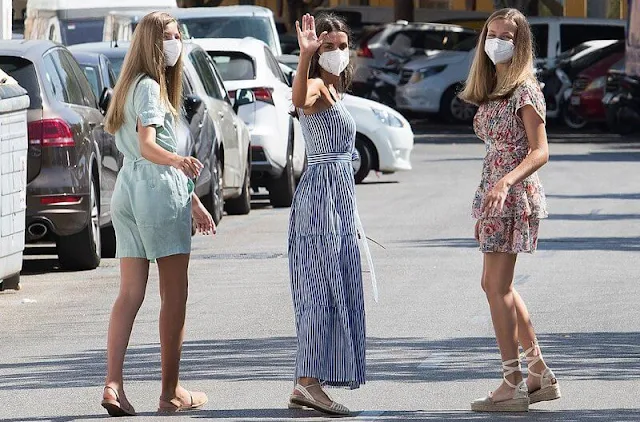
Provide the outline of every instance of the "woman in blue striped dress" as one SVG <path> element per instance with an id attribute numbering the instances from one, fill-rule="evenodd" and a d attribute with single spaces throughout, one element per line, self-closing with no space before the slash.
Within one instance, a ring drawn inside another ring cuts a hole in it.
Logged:
<path id="1" fill-rule="evenodd" d="M 344 21 L 332 15 L 324 15 L 318 19 L 317 26 L 312 16 L 306 15 L 296 25 L 300 48 L 298 71 L 294 81 L 292 99 L 303 129 L 308 161 L 308 168 L 298 186 L 291 209 L 289 236 L 289 264 L 297 334 L 296 384 L 289 403 L 290 408 L 305 406 L 333 415 L 349 415 L 349 409 L 333 401 L 323 389 L 323 385 L 357 388 L 365 381 L 365 317 L 361 266 L 358 237 L 352 157 L 355 152 L 355 122 L 339 98 L 350 82 L 352 71 L 349 65 L 348 29 Z"/>

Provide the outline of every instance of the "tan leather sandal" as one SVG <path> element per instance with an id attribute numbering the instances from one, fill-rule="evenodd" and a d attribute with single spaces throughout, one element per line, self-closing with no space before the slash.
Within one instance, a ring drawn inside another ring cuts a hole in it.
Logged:
<path id="1" fill-rule="evenodd" d="M 123 405 L 120 400 L 117 390 L 109 386 L 105 386 L 104 390 L 110 389 L 113 392 L 116 398 L 115 400 L 111 399 L 102 399 L 101 406 L 106 409 L 109 415 L 114 417 L 131 416 L 135 416 L 136 414 L 135 409 L 129 404 Z"/>
<path id="2" fill-rule="evenodd" d="M 500 401 L 494 401 L 491 395 L 481 399 L 474 400 L 471 404 L 471 410 L 479 412 L 527 412 L 529 409 L 529 396 L 527 386 L 524 380 L 516 385 L 510 382 L 506 377 L 520 370 L 520 360 L 518 358 L 502 362 L 503 374 L 503 381 L 510 387 L 514 389 L 513 398 Z"/>
<path id="3" fill-rule="evenodd" d="M 190 403 L 184 403 L 179 398 L 175 397 L 169 400 L 161 398 L 159 399 L 158 413 L 172 413 L 198 409 L 203 406 L 208 402 L 208 398 L 206 394 L 202 392 L 193 392 L 187 391 L 190 397 Z"/>
<path id="4" fill-rule="evenodd" d="M 541 378 L 541 387 L 534 391 L 530 391 L 529 394 L 530 404 L 539 403 L 537 402 L 555 400 L 560 398 L 561 394 L 558 382 L 552 370 L 547 367 L 542 374 L 534 373 L 531 368 L 544 359 L 542 357 L 540 348 L 536 339 L 532 344 L 532 346 L 523 353 L 525 357 L 528 365 L 528 375 Z"/>
<path id="5" fill-rule="evenodd" d="M 299 406 L 311 408 L 323 413 L 336 416 L 346 416 L 350 415 L 350 410 L 343 405 L 336 402 L 325 392 L 331 401 L 331 405 L 327 405 L 315 399 L 307 389 L 308 387 L 319 386 L 321 384 L 316 384 L 305 387 L 297 383 L 294 389 L 298 391 L 303 395 L 291 394 L 289 402 Z"/>

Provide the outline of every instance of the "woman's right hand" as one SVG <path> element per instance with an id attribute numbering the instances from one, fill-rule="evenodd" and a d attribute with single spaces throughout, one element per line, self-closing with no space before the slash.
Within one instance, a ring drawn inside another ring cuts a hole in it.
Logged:
<path id="1" fill-rule="evenodd" d="M 197 158 L 189 156 L 184 157 L 182 156 L 176 155 L 171 166 L 181 171 L 188 177 L 192 179 L 199 177 L 200 172 L 204 166 Z"/>
<path id="2" fill-rule="evenodd" d="M 474 233 L 474 238 L 475 236 L 476 241 L 480 242 L 479 235 L 480 218 L 476 221 Z"/>
<path id="3" fill-rule="evenodd" d="M 302 29 L 299 21 L 296 21 L 296 28 L 300 51 L 301 56 L 305 55 L 308 56 L 313 55 L 323 43 L 327 35 L 326 31 L 324 32 L 318 37 L 316 33 L 315 22 L 314 17 L 309 14 L 307 14 L 302 17 Z"/>

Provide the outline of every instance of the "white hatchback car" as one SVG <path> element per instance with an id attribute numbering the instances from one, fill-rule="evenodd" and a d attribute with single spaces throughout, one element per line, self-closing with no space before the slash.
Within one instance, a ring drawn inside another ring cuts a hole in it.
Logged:
<path id="1" fill-rule="evenodd" d="M 378 171 L 384 174 L 388 174 L 412 169 L 410 158 L 414 143 L 414 135 L 409 122 L 399 113 L 389 107 L 373 101 L 347 94 L 343 98 L 344 104 L 356 123 L 356 147 L 360 157 L 354 162 L 355 178 L 356 183 L 362 182 L 372 170 Z M 291 81 L 297 68 L 299 57 L 292 55 L 285 55 L 278 58 L 282 68 Z"/>
<path id="2" fill-rule="evenodd" d="M 271 205 L 278 207 L 290 206 L 295 192 L 296 182 L 304 170 L 305 162 L 305 154 L 304 143 L 299 121 L 291 116 L 291 88 L 277 61 L 268 46 L 263 42 L 254 38 L 234 39 L 194 39 L 193 41 L 205 49 L 216 64 L 231 97 L 235 98 L 235 92 L 240 89 L 249 89 L 253 91 L 256 101 L 248 105 L 239 108 L 238 113 L 249 129 L 252 147 L 252 172 L 251 181 L 254 192 L 260 187 L 268 188 Z"/>

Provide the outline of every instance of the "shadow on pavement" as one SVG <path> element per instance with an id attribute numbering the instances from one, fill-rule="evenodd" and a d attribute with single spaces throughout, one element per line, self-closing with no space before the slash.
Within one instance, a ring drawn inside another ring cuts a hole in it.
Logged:
<path id="1" fill-rule="evenodd" d="M 547 198 L 568 199 L 605 199 L 628 200 L 636 200 L 640 199 L 640 193 L 607 193 L 605 194 L 589 194 L 579 195 L 557 194 L 547 194 L 546 196 Z"/>
<path id="2" fill-rule="evenodd" d="M 549 160 L 550 162 L 563 161 L 586 162 L 640 162 L 640 151 L 636 152 L 636 151 L 600 151 L 596 152 L 592 152 L 585 154 L 551 154 Z"/>
<path id="3" fill-rule="evenodd" d="M 540 251 L 548 250 L 555 251 L 640 251 L 640 237 L 556 237 L 540 239 L 538 249 Z M 396 247 L 415 248 L 421 247 L 428 248 L 461 248 L 478 249 L 478 243 L 472 238 L 441 238 L 437 239 L 431 239 L 400 241 L 396 243 Z"/>
<path id="4" fill-rule="evenodd" d="M 376 411 L 354 412 L 352 417 L 341 418 L 337 420 L 406 421 L 505 421 L 564 422 L 607 422 L 611 421 L 622 422 L 640 420 L 640 409 L 587 409 L 579 410 L 542 411 L 532 409 L 529 413 L 516 414 L 476 413 L 469 411 L 426 411 L 422 410 L 410 411 Z M 202 410 L 180 414 L 180 419 L 206 419 L 243 421 L 298 420 L 336 420 L 336 418 L 329 418 L 315 411 L 308 411 L 281 409 L 266 409 Z M 106 419 L 105 415 L 72 415 L 74 416 L 0 419 L 0 421 L 25 422 L 67 422 L 88 419 Z M 138 416 L 158 416 L 154 413 L 142 413 Z"/>
<path id="5" fill-rule="evenodd" d="M 445 382 L 498 378 L 500 363 L 495 339 L 488 337 L 464 337 L 441 340 L 431 340 L 424 338 L 368 338 L 367 371 L 369 381 L 420 382 Z M 296 342 L 295 337 L 272 337 L 268 338 L 193 341 L 184 343 L 181 377 L 184 381 L 203 380 L 241 381 L 262 380 L 292 380 Z M 596 332 L 592 333 L 561 333 L 541 335 L 540 340 L 546 358 L 560 378 L 579 380 L 640 380 L 640 332 Z M 49 389 L 100 386 L 104 382 L 106 351 L 102 349 L 70 354 L 27 358 L 21 363 L 0 364 L 0 390 L 33 389 Z M 129 348 L 125 365 L 125 376 L 128 381 L 155 381 L 160 379 L 160 355 L 159 344 Z"/>

